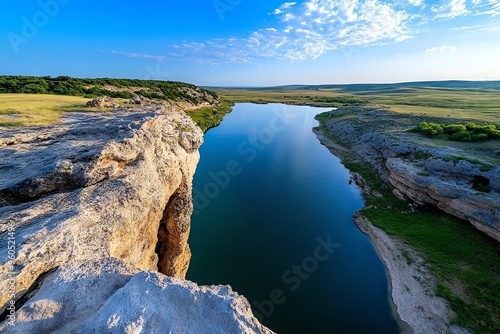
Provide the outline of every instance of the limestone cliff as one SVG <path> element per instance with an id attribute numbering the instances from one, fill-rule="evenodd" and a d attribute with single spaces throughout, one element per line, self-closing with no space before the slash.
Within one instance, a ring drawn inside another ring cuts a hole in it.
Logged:
<path id="1" fill-rule="evenodd" d="M 66 300 L 57 300 L 57 296 L 68 293 L 66 284 L 58 291 L 58 282 L 67 282 L 70 275 L 77 281 L 89 271 L 98 278 L 101 262 L 121 260 L 133 269 L 119 270 L 113 274 L 117 280 L 108 291 L 108 295 L 97 298 L 105 304 L 108 297 L 140 270 L 159 271 L 167 275 L 181 278 L 185 277 L 190 259 L 190 250 L 187 242 L 190 229 L 192 179 L 199 159 L 198 149 L 203 141 L 203 133 L 185 113 L 168 110 L 166 106 L 153 105 L 135 109 L 120 109 L 106 113 L 71 113 L 57 126 L 0 130 L 0 268 L 0 311 L 5 310 L 14 294 L 18 309 L 26 305 L 37 305 L 38 314 L 27 306 L 21 310 L 20 316 L 35 321 L 29 327 L 44 319 L 64 323 L 75 320 L 65 318 L 72 297 L 78 299 L 91 290 L 76 292 Z M 155 277 L 156 290 L 171 283 L 166 278 L 150 272 L 142 275 L 142 281 L 130 288 L 138 295 L 141 285 L 152 287 L 147 277 Z M 29 304 L 37 289 L 48 285 L 52 291 L 52 304 Z M 134 304 L 132 311 L 159 309 L 166 300 L 151 300 L 152 305 Z M 61 269 L 54 274 L 54 270 L 88 262 L 93 261 L 81 274 L 71 274 L 72 269 Z M 90 317 L 89 313 L 101 307 L 88 301 L 88 308 L 82 307 L 74 317 Z M 202 295 L 210 292 L 208 288 L 195 288 L 187 283 L 182 283 L 183 289 L 199 291 Z M 15 244 L 9 258 L 8 248 L 11 244 Z M 217 305 L 216 299 L 207 301 Z M 99 328 L 103 323 L 93 323 Z"/>
<path id="2" fill-rule="evenodd" d="M 500 169 L 486 172 L 480 171 L 479 167 L 464 160 L 458 163 L 463 167 L 457 168 L 456 163 L 443 161 L 442 159 L 429 159 L 423 165 L 399 158 L 391 158 L 386 160 L 386 166 L 389 172 L 388 181 L 403 194 L 418 204 L 431 204 L 448 213 L 468 221 L 476 227 L 498 241 L 500 241 L 500 196 L 496 189 L 492 189 L 488 192 L 477 191 L 473 188 L 475 179 L 491 180 L 495 179 L 494 173 L 500 174 Z M 434 168 L 439 165 L 443 165 L 439 171 Z M 454 166 L 458 173 L 452 173 Z M 432 174 L 427 171 L 431 169 L 435 169 Z M 488 181 L 490 188 L 492 181 Z"/>
<path id="3" fill-rule="evenodd" d="M 433 205 L 450 214 L 468 221 L 476 227 L 498 241 L 500 241 L 500 166 L 483 163 L 477 158 L 493 160 L 496 153 L 478 145 L 465 148 L 450 141 L 447 146 L 405 131 L 411 127 L 412 122 L 417 124 L 422 120 L 418 117 L 399 114 L 382 109 L 359 107 L 335 110 L 330 112 L 330 119 L 325 124 L 331 134 L 348 146 L 362 159 L 370 164 L 392 186 L 397 190 L 395 192 L 401 199 L 403 195 L 420 205 Z"/>
<path id="4" fill-rule="evenodd" d="M 0 211 L 3 232 L 9 224 L 15 226 L 16 256 L 13 262 L 16 273 L 17 288 L 20 293 L 31 285 L 38 276 L 62 264 L 90 259 L 113 257 L 121 259 L 141 269 L 158 269 L 158 255 L 162 263 L 167 263 L 165 274 L 180 277 L 185 275 L 189 258 L 187 238 L 192 205 L 190 201 L 191 182 L 199 157 L 198 148 L 202 142 L 202 133 L 186 115 L 174 113 L 160 114 L 161 109 L 154 107 L 128 111 L 98 114 L 72 114 L 61 126 L 47 127 L 39 130 L 23 129 L 5 132 L 0 139 L 1 150 Z M 179 216 L 180 225 L 170 226 L 172 238 L 158 238 L 167 222 L 162 219 L 167 213 L 169 207 L 178 210 L 169 214 Z M 7 252 L 0 254 L 2 275 L 8 272 Z M 2 233 L 2 247 L 7 244 L 7 234 Z M 4 292 L 6 279 L 2 277 L 0 287 Z M 6 295 L 2 293 L 1 306 L 7 301 Z M 155 253 L 155 249 L 170 250 L 160 254 Z"/>

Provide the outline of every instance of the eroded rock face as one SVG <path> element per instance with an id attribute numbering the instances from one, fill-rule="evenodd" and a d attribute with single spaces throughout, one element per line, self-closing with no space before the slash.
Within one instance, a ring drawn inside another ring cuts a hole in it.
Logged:
<path id="1" fill-rule="evenodd" d="M 344 143 L 348 144 L 356 154 L 371 165 L 387 181 L 397 190 L 396 196 L 404 195 L 416 203 L 433 205 L 450 214 L 468 221 L 476 227 L 498 241 L 500 241 L 500 166 L 489 166 L 479 163 L 472 163 L 473 159 L 467 159 L 471 152 L 455 147 L 447 147 L 423 140 L 419 135 L 406 132 L 411 126 L 407 115 L 402 115 L 380 109 L 360 107 L 352 108 L 342 108 L 331 112 L 335 117 L 326 124 L 330 132 Z M 427 120 L 412 116 L 412 121 L 417 124 L 421 121 Z M 356 114 L 357 117 L 341 117 L 346 113 Z M 475 152 L 481 154 L 485 152 Z"/>
<path id="2" fill-rule="evenodd" d="M 455 166 L 454 174 L 452 166 L 440 172 L 435 171 L 431 174 L 423 174 L 428 170 L 410 162 L 397 158 L 389 158 L 386 163 L 389 173 L 388 181 L 402 193 L 418 204 L 431 204 L 448 213 L 470 222 L 477 228 L 500 242 L 500 194 L 490 186 L 489 192 L 478 191 L 473 188 L 474 176 L 489 180 L 499 173 L 500 169 L 485 172 L 481 172 L 478 168 L 463 160 L 463 171 Z M 428 163 L 435 165 L 434 161 Z"/>
<path id="3" fill-rule="evenodd" d="M 160 269 L 172 276 L 185 277 L 190 256 L 187 240 L 189 232 L 189 221 L 192 210 L 191 196 L 192 180 L 199 157 L 198 149 L 203 140 L 202 132 L 186 114 L 166 110 L 160 106 L 150 106 L 122 112 L 102 113 L 71 113 L 59 126 L 2 130 L 0 136 L 0 249 L 7 250 L 9 226 L 15 226 L 16 249 L 14 259 L 9 261 L 7 251 L 0 252 L 0 308 L 4 309 L 10 298 L 8 292 L 8 277 L 16 280 L 16 301 L 43 274 L 61 265 L 95 259 L 114 257 L 142 270 L 157 270 L 159 258 L 156 250 L 162 250 Z M 168 238 L 157 239 L 163 230 L 169 231 Z"/>
<path id="4" fill-rule="evenodd" d="M 117 259 L 108 258 L 63 266 L 45 278 L 38 291 L 17 311 L 17 324 L 11 327 L 7 322 L 0 324 L 0 332 L 5 333 L 112 333 L 245 333 L 273 333 L 260 324 L 253 315 L 248 301 L 231 290 L 230 286 L 199 286 L 186 280 L 169 277 L 153 271 L 141 271 Z"/>
<path id="5" fill-rule="evenodd" d="M 121 106 L 112 98 L 107 96 L 101 96 L 103 97 L 98 97 L 86 103 L 86 107 L 101 108 L 116 108 Z"/>

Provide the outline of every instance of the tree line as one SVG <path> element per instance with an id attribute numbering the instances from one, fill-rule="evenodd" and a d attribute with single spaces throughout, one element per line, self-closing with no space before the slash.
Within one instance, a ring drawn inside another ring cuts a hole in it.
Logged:
<path id="1" fill-rule="evenodd" d="M 180 82 L 152 80 L 101 78 L 95 79 L 84 79 L 61 76 L 53 78 L 49 76 L 40 77 L 26 76 L 0 76 L 0 93 L 48 94 L 76 96 L 82 96 L 90 98 L 105 95 L 116 98 L 132 98 L 135 94 L 139 94 L 151 99 L 182 101 L 190 102 L 196 104 L 204 102 L 211 102 L 211 99 L 218 99 L 217 93 L 200 88 L 194 85 Z M 119 90 L 106 89 L 109 85 L 118 88 Z M 199 94 L 191 94 L 196 90 Z"/>

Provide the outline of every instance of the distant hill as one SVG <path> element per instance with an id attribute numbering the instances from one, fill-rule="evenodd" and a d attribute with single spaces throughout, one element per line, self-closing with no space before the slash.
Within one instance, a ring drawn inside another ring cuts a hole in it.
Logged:
<path id="1" fill-rule="evenodd" d="M 0 76 L 0 93 L 48 94 L 76 96 L 82 96 L 90 98 L 105 95 L 116 98 L 122 98 L 129 99 L 138 94 L 153 99 L 158 99 L 167 101 L 188 102 L 196 105 L 206 102 L 211 103 L 219 98 L 217 94 L 209 90 L 203 89 L 191 84 L 169 81 L 126 79 L 113 79 L 109 78 L 89 79 L 72 78 L 67 76 L 62 76 L 54 78 L 47 76 L 43 77 L 23 76 Z"/>
<path id="2" fill-rule="evenodd" d="M 500 90 L 500 81 L 458 81 L 432 81 L 410 82 L 387 84 L 336 84 L 314 85 L 290 85 L 256 88 L 244 88 L 250 90 L 288 90 L 331 90 L 335 89 L 344 92 L 348 92 L 379 91 L 389 90 L 394 93 L 396 89 L 415 88 L 451 89 L 474 90 Z M 216 90 L 218 88 L 210 88 Z"/>

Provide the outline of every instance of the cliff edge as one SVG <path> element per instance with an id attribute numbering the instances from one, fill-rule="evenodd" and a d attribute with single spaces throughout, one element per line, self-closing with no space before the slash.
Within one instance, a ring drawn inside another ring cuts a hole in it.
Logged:
<path id="1" fill-rule="evenodd" d="M 488 148 L 480 143 L 468 143 L 466 148 L 462 145 L 451 142 L 441 143 L 407 131 L 413 122 L 419 122 L 420 118 L 413 115 L 410 121 L 408 116 L 376 108 L 360 107 L 347 107 L 329 112 L 325 124 L 326 130 L 337 138 L 371 166 L 395 189 L 395 193 L 402 200 L 405 196 L 418 205 L 431 205 L 468 222 L 494 239 L 500 242 L 500 167 L 495 163 L 497 156 L 494 148 Z"/>
<path id="2" fill-rule="evenodd" d="M 186 325 L 193 319 L 176 319 L 183 312 L 172 310 L 176 304 L 166 290 L 171 289 L 181 292 L 184 307 L 222 307 L 231 315 L 224 323 L 230 328 L 232 322 L 239 322 L 242 317 L 251 323 L 243 332 L 267 332 L 253 317 L 249 307 L 231 309 L 218 302 L 238 303 L 241 298 L 227 288 L 200 287 L 180 279 L 176 280 L 162 275 L 185 278 L 191 254 L 187 242 L 190 228 L 192 179 L 199 159 L 198 149 L 203 141 L 203 133 L 185 113 L 168 110 L 165 106 L 152 105 L 133 109 L 119 109 L 105 113 L 71 113 L 57 126 L 0 130 L 0 288 L 4 330 L 14 307 L 18 317 L 9 330 L 15 332 L 26 330 L 31 333 L 79 328 L 80 333 L 86 328 L 99 331 L 106 326 L 110 332 L 119 327 L 121 332 L 138 332 L 164 322 L 179 323 L 176 331 L 202 332 Z M 115 307 L 128 307 L 128 312 L 121 318 L 111 317 Z M 202 322 L 215 315 L 195 310 Z M 135 296 L 161 290 L 135 300 L 129 292 Z M 162 304 L 168 304 L 170 308 L 162 309 Z M 91 289 L 94 284 L 103 289 Z M 122 300 L 128 298 L 128 302 L 122 305 Z M 219 295 L 211 299 L 210 294 Z"/>

